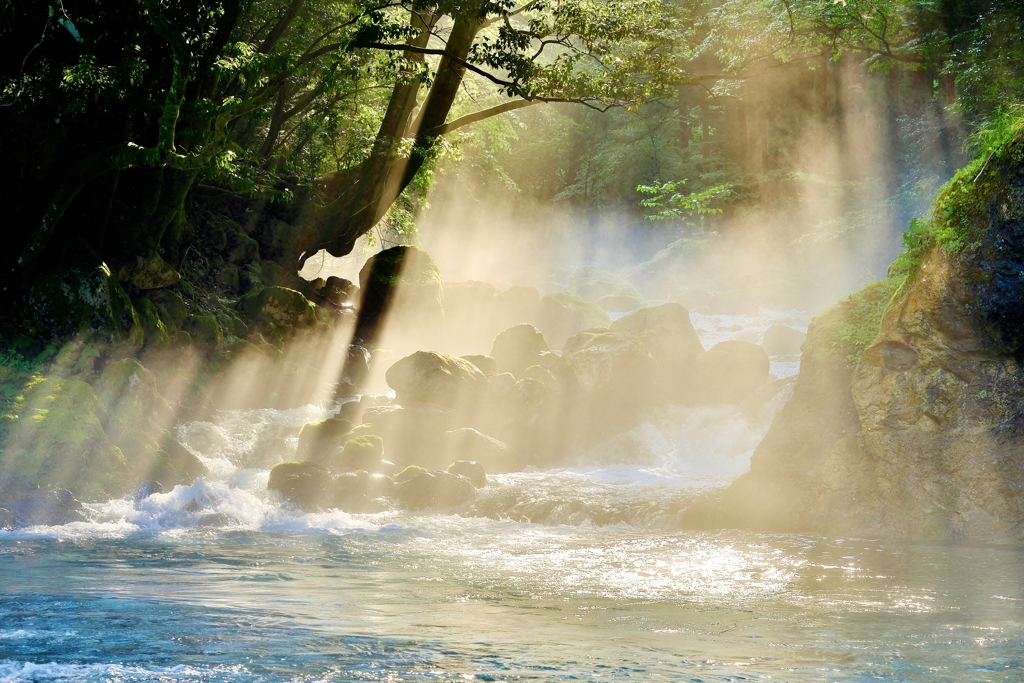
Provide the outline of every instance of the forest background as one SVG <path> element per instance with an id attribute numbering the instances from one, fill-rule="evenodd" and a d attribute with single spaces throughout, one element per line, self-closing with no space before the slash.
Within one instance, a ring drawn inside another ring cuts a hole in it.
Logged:
<path id="1" fill-rule="evenodd" d="M 912 219 L 924 213 L 937 188 L 1017 117 L 1024 60 L 1024 28 L 1017 4 L 992 0 L 747 0 L 465 1 L 449 2 L 62 0 L 51 4 L 6 1 L 1 14 L 5 54 L 0 71 L 0 146 L 8 173 L 0 191 L 7 213 L 0 261 L 5 344 L 32 357 L 91 323 L 74 309 L 53 305 L 55 289 L 93 288 L 111 298 L 110 315 L 146 316 L 131 309 L 146 292 L 173 285 L 192 309 L 214 309 L 272 284 L 300 287 L 294 273 L 314 256 L 415 241 L 416 222 L 429 202 L 453 208 L 431 220 L 452 224 L 474 206 L 504 206 L 509 220 L 491 225 L 496 241 L 505 225 L 520 225 L 552 243 L 566 230 L 583 236 L 580 259 L 593 258 L 602 239 L 611 245 L 610 269 L 665 253 L 693 261 L 713 245 L 736 245 L 716 252 L 739 263 L 740 244 L 761 253 L 756 288 L 785 290 L 778 301 L 815 308 L 852 289 L 851 281 L 882 277 Z M 644 294 L 672 295 L 678 282 L 653 278 Z M 765 254 L 798 261 L 799 269 L 764 268 Z"/>

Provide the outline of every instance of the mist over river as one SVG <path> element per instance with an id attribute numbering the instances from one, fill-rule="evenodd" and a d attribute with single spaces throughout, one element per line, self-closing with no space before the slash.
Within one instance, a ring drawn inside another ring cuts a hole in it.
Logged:
<path id="1" fill-rule="evenodd" d="M 765 406 L 672 407 L 649 411 L 639 426 L 597 445 L 559 469 L 498 475 L 465 507 L 428 514 L 388 509 L 374 514 L 302 513 L 267 490 L 269 467 L 288 455 L 274 451 L 281 430 L 332 414 L 338 406 L 222 411 L 209 421 L 178 424 L 176 436 L 209 467 L 209 476 L 161 494 L 89 505 L 91 521 L 0 533 L 0 681 L 374 681 L 468 680 L 847 681 L 1020 681 L 1024 673 L 1024 549 L 999 545 L 907 544 L 855 538 L 679 530 L 680 513 L 701 493 L 727 484 L 749 468 L 749 457 L 787 396 L 785 388 Z M 780 316 L 757 319 L 693 316 L 706 344 L 762 328 Z M 773 357 L 775 376 L 792 376 L 799 362 Z"/>

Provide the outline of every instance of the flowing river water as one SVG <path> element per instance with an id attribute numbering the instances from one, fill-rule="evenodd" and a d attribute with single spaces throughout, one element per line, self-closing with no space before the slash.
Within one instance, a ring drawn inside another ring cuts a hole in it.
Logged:
<path id="1" fill-rule="evenodd" d="M 328 407 L 220 412 L 212 421 L 178 425 L 178 438 L 208 463 L 210 476 L 135 503 L 121 499 L 91 506 L 91 521 L 0 533 L 0 681 L 429 681 L 440 680 L 841 681 L 1024 681 L 1024 550 L 1016 547 L 969 544 L 905 544 L 872 539 L 679 530 L 679 514 L 702 490 L 725 485 L 749 467 L 749 458 L 786 393 L 757 414 L 734 407 L 652 410 L 643 424 L 584 453 L 570 467 L 495 476 L 470 506 L 428 514 L 392 510 L 376 514 L 300 513 L 266 491 L 271 448 L 281 430 L 330 414 Z M 759 321 L 694 320 L 706 338 L 735 336 Z M 799 363 L 785 358 L 772 362 L 776 375 L 793 375 Z"/>

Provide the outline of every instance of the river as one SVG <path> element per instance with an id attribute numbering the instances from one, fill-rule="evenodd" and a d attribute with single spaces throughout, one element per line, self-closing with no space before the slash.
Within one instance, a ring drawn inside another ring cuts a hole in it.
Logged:
<path id="1" fill-rule="evenodd" d="M 973 544 L 911 544 L 871 539 L 679 529 L 678 516 L 694 497 L 743 473 L 778 404 L 755 416 L 736 407 L 663 409 L 649 412 L 642 424 L 591 449 L 561 468 L 495 476 L 468 507 L 425 514 L 390 509 L 376 514 L 300 513 L 266 491 L 271 445 L 281 430 L 330 413 L 331 406 L 308 406 L 291 410 L 223 411 L 209 421 L 178 425 L 178 437 L 210 467 L 209 477 L 141 501 L 116 500 L 90 506 L 90 521 L 0 533 L 0 681 L 564 681 L 1024 681 L 1024 548 Z M 707 336 L 736 334 L 720 321 L 694 320 Z M 793 359 L 775 359 L 773 370 L 782 377 L 796 371 Z"/>

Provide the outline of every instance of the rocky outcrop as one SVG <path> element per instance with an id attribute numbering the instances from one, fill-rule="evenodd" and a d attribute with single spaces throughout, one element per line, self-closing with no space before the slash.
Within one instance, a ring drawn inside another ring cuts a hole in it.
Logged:
<path id="1" fill-rule="evenodd" d="M 909 249 L 894 263 L 889 280 L 872 285 L 826 311 L 810 325 L 793 397 L 776 419 L 751 459 L 751 472 L 737 480 L 718 503 L 695 507 L 688 515 L 689 522 L 888 535 L 903 538 L 1021 540 L 1024 535 L 1024 370 L 1022 366 L 1024 305 L 1024 140 L 1017 138 L 958 174 L 938 195 L 926 230 L 915 224 L 905 241 Z"/>

